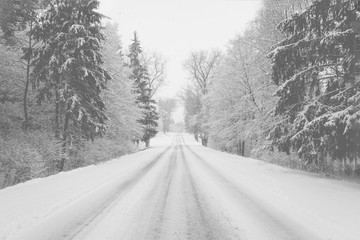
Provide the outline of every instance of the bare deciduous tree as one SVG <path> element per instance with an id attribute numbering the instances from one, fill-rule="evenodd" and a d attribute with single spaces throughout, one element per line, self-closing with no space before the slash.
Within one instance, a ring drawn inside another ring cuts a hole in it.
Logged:
<path id="1" fill-rule="evenodd" d="M 194 131 L 195 133 L 198 132 L 202 141 L 202 145 L 207 146 L 208 139 L 209 133 L 207 125 L 209 108 L 203 102 L 207 94 L 215 72 L 219 65 L 221 61 L 221 52 L 217 50 L 212 50 L 210 51 L 203 51 L 193 52 L 190 56 L 184 63 L 184 68 L 188 73 L 191 80 L 195 88 L 196 92 L 199 92 L 201 96 L 198 96 L 200 102 L 200 106 L 197 112 L 193 113 L 191 119 L 188 119 L 187 125 L 195 126 L 198 131 Z"/>
<path id="2" fill-rule="evenodd" d="M 194 82 L 195 86 L 200 89 L 203 95 L 206 95 L 208 91 L 208 87 L 211 81 L 211 77 L 213 72 L 220 62 L 221 52 L 217 50 L 213 50 L 211 51 L 200 51 L 191 53 L 190 57 L 184 62 L 184 67 L 190 75 L 190 79 Z"/>
<path id="3" fill-rule="evenodd" d="M 152 97 L 154 96 L 159 88 L 165 84 L 166 72 L 165 73 L 166 65 L 166 61 L 162 55 L 158 53 L 154 52 L 150 54 L 143 53 L 142 58 L 143 65 L 148 67 L 149 78 L 148 83 L 150 88 L 152 89 L 151 96 Z"/>

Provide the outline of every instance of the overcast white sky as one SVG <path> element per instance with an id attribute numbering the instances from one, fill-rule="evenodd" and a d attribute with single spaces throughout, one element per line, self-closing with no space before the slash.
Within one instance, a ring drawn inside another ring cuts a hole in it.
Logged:
<path id="1" fill-rule="evenodd" d="M 133 37 L 133 32 L 137 30 L 143 49 L 147 52 L 155 51 L 161 53 L 167 60 L 167 85 L 158 91 L 157 97 L 176 97 L 178 93 L 186 83 L 187 74 L 183 69 L 183 63 L 192 51 L 196 50 L 216 48 L 224 49 L 227 42 L 238 34 L 241 34 L 246 27 L 246 24 L 253 19 L 261 5 L 261 0 L 100 0 L 101 4 L 100 8 L 100 12 L 106 15 L 119 24 L 119 34 L 121 37 L 123 47 L 127 49 Z M 175 121 L 182 121 L 182 110 L 176 112 Z"/>

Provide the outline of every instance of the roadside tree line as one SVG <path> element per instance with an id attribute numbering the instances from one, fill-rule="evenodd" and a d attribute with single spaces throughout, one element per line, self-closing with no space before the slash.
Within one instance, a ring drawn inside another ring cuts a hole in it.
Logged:
<path id="1" fill-rule="evenodd" d="M 360 22 L 357 17 L 360 11 L 359 1 L 351 0 L 332 1 L 328 0 L 309 1 L 303 0 L 264 0 L 263 5 L 255 20 L 250 23 L 245 33 L 230 40 L 225 51 L 205 50 L 192 53 L 184 64 L 192 83 L 184 91 L 182 96 L 185 107 L 185 122 L 188 131 L 194 133 L 196 138 L 200 137 L 203 145 L 242 155 L 251 156 L 297 168 L 334 173 L 359 174 L 358 160 L 360 156 L 360 79 L 359 73 L 360 47 L 359 37 L 360 31 Z"/>
<path id="2" fill-rule="evenodd" d="M 100 2 L 95 0 L 29 0 L 25 1 L 11 0 L 0 0 L 0 53 L 0 158 L 0 188 L 36 177 L 46 176 L 58 172 L 114 158 L 136 150 L 140 141 L 149 147 L 151 138 L 156 135 L 159 115 L 156 102 L 153 98 L 155 93 L 164 82 L 165 74 L 165 61 L 160 55 L 144 53 L 136 32 L 128 50 L 122 48 L 116 25 L 108 23 L 104 26 L 107 17 L 98 12 Z"/>

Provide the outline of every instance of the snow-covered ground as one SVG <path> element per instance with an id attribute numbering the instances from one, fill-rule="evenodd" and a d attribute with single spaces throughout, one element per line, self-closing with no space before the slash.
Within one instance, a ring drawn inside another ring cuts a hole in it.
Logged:
<path id="1" fill-rule="evenodd" d="M 360 240 L 360 185 L 351 183 L 327 179 L 254 160 L 224 153 L 203 147 L 189 135 L 171 134 L 161 135 L 152 141 L 153 147 L 146 150 L 101 164 L 87 167 L 41 179 L 37 179 L 5 189 L 0 190 L 0 239 L 27 239 L 31 240 L 54 239 L 140 239 L 257 239 L 262 240 L 295 239 Z"/>

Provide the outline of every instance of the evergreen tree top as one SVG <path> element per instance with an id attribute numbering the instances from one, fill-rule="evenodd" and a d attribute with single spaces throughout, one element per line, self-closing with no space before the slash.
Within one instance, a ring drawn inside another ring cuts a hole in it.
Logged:
<path id="1" fill-rule="evenodd" d="M 140 140 L 144 141 L 148 145 L 151 138 L 155 136 L 157 132 L 156 128 L 157 126 L 158 115 L 155 105 L 154 107 L 155 101 L 151 97 L 151 89 L 149 86 L 149 74 L 147 68 L 147 66 L 141 63 L 140 59 L 142 51 L 141 45 L 138 36 L 136 32 L 134 32 L 134 39 L 132 39 L 132 43 L 129 47 L 129 54 L 127 55 L 130 61 L 127 65 L 131 70 L 131 75 L 128 77 L 135 82 L 133 82 L 134 91 L 137 95 L 136 102 L 141 110 L 143 116 L 137 120 L 143 127 L 143 135 Z"/>
<path id="2" fill-rule="evenodd" d="M 101 53 L 101 41 L 105 39 L 102 30 L 101 20 L 104 16 L 96 12 L 100 2 L 96 0 L 53 0 L 47 10 L 37 20 L 32 32 L 34 39 L 40 43 L 34 51 L 35 60 L 34 61 L 33 77 L 34 85 L 43 85 L 39 92 L 38 98 L 38 102 L 44 101 L 46 96 L 51 96 L 51 92 L 54 91 L 60 96 L 58 100 L 66 106 L 66 113 L 72 115 L 69 117 L 81 127 L 83 131 L 93 134 L 103 133 L 106 129 L 104 124 L 107 119 L 105 112 L 105 104 L 100 95 L 103 89 L 106 89 L 107 81 L 112 78 L 107 71 L 101 66 L 104 62 Z"/>
<path id="3" fill-rule="evenodd" d="M 134 32 L 134 39 L 132 39 L 132 43 L 129 47 L 129 52 L 128 56 L 130 60 L 130 65 L 134 67 L 136 66 L 140 66 L 140 57 L 143 51 L 142 50 L 140 42 L 138 38 L 138 36 L 136 32 Z"/>

